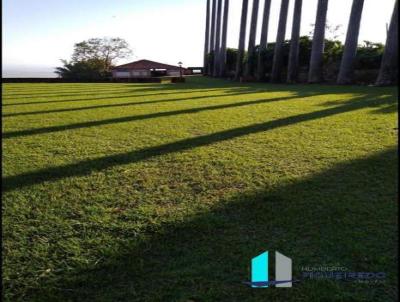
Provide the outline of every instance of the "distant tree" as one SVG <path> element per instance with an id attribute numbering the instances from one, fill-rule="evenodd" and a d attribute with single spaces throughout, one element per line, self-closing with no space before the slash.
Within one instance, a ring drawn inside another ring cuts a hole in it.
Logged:
<path id="1" fill-rule="evenodd" d="M 301 36 L 299 39 L 299 68 L 300 66 L 307 69 L 308 71 L 310 57 L 311 53 L 312 45 L 312 41 L 310 37 L 308 36 Z"/>
<path id="2" fill-rule="evenodd" d="M 381 63 L 382 57 L 384 50 L 384 45 L 381 43 L 375 43 L 365 40 L 362 45 L 358 46 L 357 51 L 356 58 L 354 64 L 354 69 L 379 69 Z"/>
<path id="3" fill-rule="evenodd" d="M 340 37 L 344 35 L 344 32 L 342 31 L 343 25 L 341 24 L 336 24 L 336 25 L 331 23 L 327 20 L 326 19 L 325 30 L 325 38 L 329 40 L 336 40 Z M 309 31 L 309 35 L 311 38 L 314 34 L 314 31 L 315 23 L 311 23 L 310 26 L 313 28 Z"/>
<path id="4" fill-rule="evenodd" d="M 336 81 L 339 72 L 340 64 L 341 59 L 343 55 L 343 45 L 341 41 L 337 40 L 331 40 L 325 39 L 324 41 L 323 64 L 321 72 L 323 73 L 324 80 L 331 81 L 333 80 Z"/>
<path id="5" fill-rule="evenodd" d="M 234 75 L 235 71 L 238 53 L 238 50 L 233 48 L 227 48 L 226 55 L 226 72 L 230 74 L 228 75 Z"/>
<path id="6" fill-rule="evenodd" d="M 64 78 L 75 79 L 84 79 L 88 80 L 99 79 L 107 77 L 110 75 L 110 70 L 116 59 L 128 58 L 132 53 L 127 42 L 123 39 L 118 37 L 110 38 L 105 38 L 94 38 L 77 43 L 74 46 L 74 50 L 70 61 L 62 60 L 63 66 L 61 67 L 57 67 L 55 73 Z"/>
<path id="7" fill-rule="evenodd" d="M 112 37 L 110 38 L 107 37 L 103 38 L 93 38 L 74 44 L 74 51 L 72 57 L 72 62 L 75 63 L 90 60 L 97 60 L 103 62 L 105 70 L 109 70 L 116 59 L 120 59 L 129 57 L 132 53 L 127 42 L 123 39 L 118 37 Z"/>

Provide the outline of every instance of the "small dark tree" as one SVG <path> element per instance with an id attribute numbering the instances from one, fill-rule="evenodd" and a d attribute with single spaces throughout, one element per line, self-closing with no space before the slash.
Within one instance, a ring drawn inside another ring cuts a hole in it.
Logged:
<path id="1" fill-rule="evenodd" d="M 96 80 L 103 79 L 111 75 L 105 68 L 104 70 L 104 63 L 102 60 L 94 59 L 88 59 L 88 60 L 76 62 L 69 62 L 65 60 L 61 60 L 63 64 L 63 67 L 57 67 L 55 73 L 61 77 L 66 79 L 77 80 Z"/>
<path id="2" fill-rule="evenodd" d="M 230 75 L 234 74 L 235 70 L 238 53 L 238 50 L 233 48 L 227 48 L 226 57 L 226 70 Z"/>
<path id="3" fill-rule="evenodd" d="M 375 43 L 368 41 L 363 41 L 362 45 L 358 46 L 356 58 L 354 64 L 354 69 L 379 69 L 382 57 L 384 50 L 384 45 L 381 43 Z"/>

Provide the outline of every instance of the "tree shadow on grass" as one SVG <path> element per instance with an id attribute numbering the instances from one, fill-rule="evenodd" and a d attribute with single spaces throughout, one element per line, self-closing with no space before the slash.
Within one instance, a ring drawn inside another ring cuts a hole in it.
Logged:
<path id="1" fill-rule="evenodd" d="M 74 96 L 78 97 L 82 95 L 93 95 L 101 93 L 112 94 L 120 94 L 128 92 L 122 88 L 124 87 L 116 87 L 113 89 L 102 89 L 102 88 L 82 90 L 64 90 L 56 91 L 45 93 L 35 93 L 33 92 L 29 93 L 11 94 L 7 93 L 3 95 L 9 99 L 16 100 L 20 99 L 35 98 L 42 98 L 57 97 Z"/>
<path id="2" fill-rule="evenodd" d="M 375 107 L 375 109 L 371 111 L 371 113 L 378 114 L 387 114 L 394 113 L 398 111 L 398 97 L 394 94 L 385 94 L 381 95 L 377 95 L 376 98 L 376 102 L 371 104 L 369 107 Z M 347 104 L 353 101 L 350 99 L 344 99 L 346 100 L 329 101 L 322 104 L 322 106 L 326 106 L 327 107 Z"/>
<path id="3" fill-rule="evenodd" d="M 231 93 L 212 95 L 207 95 L 188 97 L 177 98 L 173 99 L 144 101 L 117 103 L 119 104 L 109 104 L 89 106 L 82 107 L 68 108 L 57 109 L 45 110 L 34 111 L 11 113 L 6 113 L 1 116 L 8 117 L 30 115 L 66 112 L 88 110 L 105 108 L 120 107 L 136 105 L 144 105 L 162 103 L 182 101 L 188 100 L 187 101 L 203 99 L 212 98 L 216 98 L 233 96 L 249 94 L 253 92 L 245 92 L 241 93 L 235 92 L 237 93 Z M 100 98 L 98 99 L 106 100 L 120 98 L 128 98 L 126 97 L 112 97 L 110 98 Z M 133 97 L 145 97 L 150 95 L 136 95 Z M 302 93 L 303 97 L 308 96 L 313 96 L 310 94 L 303 94 Z M 164 95 L 169 93 L 164 93 L 162 94 L 154 94 L 157 95 Z M 186 93 L 196 93 L 196 91 L 191 92 Z M 176 93 L 170 93 L 172 94 L 178 94 Z M 292 97 L 288 97 L 289 100 Z M 87 100 L 93 100 L 92 98 Z M 213 91 L 212 89 L 208 91 Z"/>
<path id="4" fill-rule="evenodd" d="M 131 94 L 124 96 L 115 96 L 107 97 L 107 99 L 112 99 L 126 97 L 136 94 L 135 97 L 168 94 L 172 94 L 213 91 L 223 89 L 229 89 L 229 93 L 251 93 L 274 92 L 280 92 L 284 91 L 298 93 L 302 91 L 306 91 L 310 93 L 320 94 L 335 93 L 348 93 L 350 89 L 353 92 L 364 94 L 369 94 L 370 91 L 377 91 L 376 88 L 372 90 L 367 87 L 360 87 L 354 86 L 349 88 L 348 86 L 304 85 L 290 85 L 262 83 L 240 83 L 215 79 L 200 78 L 190 80 L 184 84 L 159 84 L 155 83 L 150 85 L 126 84 L 116 88 L 115 93 L 112 89 L 113 94 L 123 94 L 127 93 L 126 88 L 137 88 L 130 90 Z M 16 106 L 40 104 L 46 104 L 63 102 L 86 101 L 104 99 L 104 95 L 100 97 L 82 98 L 76 99 L 76 98 L 52 101 L 24 102 L 8 104 L 3 104 L 3 106 Z M 53 94 L 46 94 L 36 95 L 32 94 L 30 89 L 30 93 L 25 95 L 28 97 L 46 97 L 79 96 L 81 93 L 73 94 L 60 94 L 60 90 Z M 82 91 L 82 95 L 87 95 L 88 92 L 102 93 L 107 90 L 95 90 L 91 89 Z M 152 94 L 137 95 L 137 93 L 145 93 L 147 92 L 157 92 Z M 121 89 L 126 91 L 120 91 Z M 168 92 L 172 90 L 174 92 Z"/>
<path id="5" fill-rule="evenodd" d="M 68 92 L 68 96 L 91 93 L 94 92 L 110 92 L 119 91 L 126 88 L 139 88 L 134 90 L 141 92 L 144 91 L 155 90 L 156 88 L 165 89 L 169 88 L 164 84 L 159 84 L 155 83 L 151 85 L 147 84 L 135 84 L 137 85 L 121 83 L 110 86 L 99 85 L 98 83 L 91 83 L 90 86 L 83 86 L 79 87 L 79 84 L 76 83 L 72 85 L 67 86 L 61 85 L 63 86 L 58 85 L 61 83 L 49 83 L 49 85 L 44 88 L 34 86 L 27 88 L 20 89 L 20 87 L 12 89 L 8 88 L 4 90 L 4 96 L 10 96 L 14 98 L 35 97 L 58 96 Z M 95 89 L 92 87 L 96 87 Z M 66 89 L 68 90 L 61 90 Z"/>
<path id="6" fill-rule="evenodd" d="M 61 273 L 54 279 L 43 281 L 40 287 L 29 291 L 28 296 L 36 301 L 239 301 L 377 301 L 397 301 L 397 295 L 397 215 L 397 150 L 392 148 L 368 157 L 338 164 L 327 171 L 290 183 L 280 184 L 277 188 L 246 193 L 218 203 L 214 208 L 181 221 L 167 223 L 146 232 L 144 239 L 136 239 L 125 233 L 114 234 L 130 244 L 117 246 L 118 253 L 101 255 L 104 261 L 85 270 Z M 250 259 L 267 249 L 272 252 L 277 250 L 293 259 L 294 277 L 299 277 L 301 266 L 346 266 L 349 271 L 374 272 L 386 272 L 387 278 L 384 284 L 363 284 L 339 281 L 314 281 L 306 280 L 295 284 L 293 289 L 252 289 L 241 283 L 249 279 Z M 122 214 L 116 215 L 115 219 L 130 219 Z M 106 226 L 98 226 L 106 232 L 111 232 Z"/>
<path id="7" fill-rule="evenodd" d="M 69 130 L 92 127 L 104 125 L 135 121 L 163 117 L 174 116 L 182 114 L 195 114 L 204 111 L 217 110 L 258 104 L 292 99 L 297 97 L 284 97 L 282 98 L 264 99 L 260 100 L 240 102 L 218 105 L 200 107 L 178 110 L 162 112 L 157 112 L 149 114 L 131 116 L 114 118 L 104 120 L 100 120 L 57 126 L 38 128 L 23 130 L 4 132 L 3 135 L 3 139 L 8 139 L 17 137 L 33 135 L 50 133 Z M 173 99 L 161 101 L 154 101 L 157 102 L 169 102 L 187 100 L 186 99 Z M 212 96 L 215 97 L 222 97 L 220 96 Z M 197 99 L 195 97 L 190 99 Z M 201 99 L 205 97 L 198 97 Z"/>
<path id="8" fill-rule="evenodd" d="M 386 106 L 378 108 L 372 111 L 372 113 L 377 114 L 387 114 L 394 113 L 398 112 L 398 103 L 392 103 L 394 104 L 389 104 Z"/>
<path id="9" fill-rule="evenodd" d="M 287 97 L 258 100 L 254 102 L 246 102 L 234 103 L 226 105 L 220 105 L 172 111 L 168 112 L 162 112 L 146 115 L 115 118 L 103 120 L 84 122 L 67 125 L 54 126 L 14 131 L 4 132 L 2 137 L 5 139 L 23 136 L 56 132 L 74 129 L 104 125 L 116 123 L 134 121 L 157 117 L 170 116 L 180 114 L 195 113 L 206 110 L 212 110 L 256 104 L 277 100 L 316 96 L 316 92 L 302 91 L 298 91 L 291 97 Z M 125 106 L 140 105 L 191 100 L 195 100 L 209 98 L 227 97 L 232 96 L 251 94 L 256 93 L 252 90 L 248 91 L 230 92 L 220 95 L 212 95 L 177 98 L 175 99 L 159 100 L 139 102 L 133 102 L 118 104 L 111 104 L 99 105 L 76 108 L 70 108 L 38 111 L 17 113 L 4 114 L 3 117 L 9 117 L 21 115 L 38 114 L 55 113 L 105 108 Z M 358 99 L 370 104 L 366 106 L 375 106 L 379 107 L 384 105 L 391 106 L 394 102 L 391 95 L 387 95 L 380 98 L 375 95 L 369 96 L 364 94 L 344 101 L 332 101 L 324 103 L 323 105 L 330 106 L 340 104 L 345 105 Z M 330 91 L 325 91 L 320 93 L 321 95 L 333 93 Z M 371 103 L 372 98 L 377 100 Z"/>
<path id="10" fill-rule="evenodd" d="M 212 99 L 224 97 L 243 95 L 249 94 L 253 94 L 253 92 L 237 92 L 235 93 L 230 93 L 211 95 L 207 95 L 187 97 L 177 98 L 173 99 L 159 100 L 144 101 L 138 102 L 133 102 L 113 104 L 98 105 L 82 107 L 68 108 L 45 110 L 31 111 L 25 112 L 7 113 L 3 114 L 3 117 L 7 117 L 40 114 L 55 113 L 88 110 L 107 108 L 120 107 L 130 106 L 145 105 L 165 103 L 173 102 L 186 101 L 198 100 L 205 99 Z M 312 96 L 312 93 L 304 93 L 300 94 L 296 94 L 295 98 L 302 97 Z M 288 96 L 287 97 L 264 99 L 265 103 L 269 100 L 282 99 L 291 99 L 295 97 Z M 103 121 L 97 121 L 101 123 Z M 120 98 L 119 96 L 115 98 Z M 246 103 L 245 101 L 241 103 Z M 249 102 L 250 104 L 253 102 Z M 192 109 L 195 110 L 195 108 Z"/>
<path id="11" fill-rule="evenodd" d="M 192 93 L 206 92 L 219 91 L 219 89 L 211 89 L 207 90 L 194 90 L 184 91 L 180 90 L 180 91 L 169 92 L 165 93 L 166 92 L 161 92 L 146 94 L 137 94 L 137 90 L 131 91 L 125 91 L 111 94 L 113 95 L 117 94 L 117 96 L 103 96 L 105 95 L 91 97 L 87 98 L 77 98 L 57 100 L 47 101 L 22 102 L 17 103 L 13 103 L 3 104 L 3 107 L 18 106 L 26 105 L 49 104 L 68 103 L 75 102 L 90 101 L 105 100 L 103 101 L 118 99 L 122 99 L 132 97 L 139 98 L 137 97 L 160 96 L 167 95 L 174 94 L 172 95 L 178 94 L 177 95 L 181 94 Z M 61 95 L 55 95 L 55 97 L 59 97 Z M 96 95 L 100 95 L 97 92 Z"/>
<path id="12" fill-rule="evenodd" d="M 310 121 L 365 108 L 379 104 L 383 105 L 394 101 L 391 96 L 387 96 L 378 100 L 374 98 L 366 99 L 362 98 L 339 106 L 305 113 L 241 127 L 226 130 L 205 135 L 181 140 L 156 146 L 124 153 L 117 154 L 93 159 L 85 160 L 75 163 L 62 166 L 52 167 L 8 177 L 3 178 L 3 190 L 8 191 L 18 189 L 27 186 L 74 176 L 81 176 L 89 174 L 93 171 L 97 171 L 121 165 L 133 163 L 149 159 L 157 156 L 189 150 L 196 147 L 205 146 L 250 134 L 262 132 L 299 123 Z M 178 112 L 155 113 L 156 117 L 188 113 L 195 113 L 204 110 L 212 110 L 238 106 L 241 104 L 235 103 L 234 104 L 222 105 L 208 107 L 183 110 Z M 51 132 L 47 129 L 43 128 L 45 130 L 26 130 L 31 132 L 28 133 L 21 131 L 15 133 L 9 132 L 3 134 L 3 138 L 9 138 L 19 136 L 20 132 L 26 135 Z M 138 117 L 125 117 L 117 120 L 89 122 L 99 125 L 138 119 Z M 85 123 L 78 128 L 89 126 Z M 150 116 L 146 116 L 139 119 L 150 118 Z M 263 100 L 253 101 L 256 102 L 266 102 Z M 240 105 L 246 105 L 250 102 L 245 102 Z M 63 129 L 69 127 L 63 125 Z"/>
<path id="13" fill-rule="evenodd" d="M 233 86 L 221 85 L 220 86 L 214 85 L 210 90 L 207 85 L 201 89 L 197 86 L 188 85 L 188 86 L 152 86 L 148 88 L 136 89 L 128 91 L 129 90 L 120 91 L 120 89 L 112 93 L 112 96 L 104 96 L 104 95 L 85 98 L 77 98 L 56 100 L 44 101 L 36 101 L 22 102 L 2 104 L 3 107 L 30 105 L 53 104 L 87 101 L 106 100 L 121 99 L 131 97 L 143 97 L 164 95 L 177 94 L 203 93 L 206 92 L 221 91 L 221 89 L 228 89 L 228 93 L 226 95 L 231 95 L 246 94 L 268 92 L 277 92 L 283 91 L 275 88 L 277 87 L 261 87 Z M 79 97 L 79 95 L 88 95 L 87 93 L 79 94 L 61 94 L 58 93 L 45 96 L 44 95 L 38 96 L 31 95 L 28 97 L 44 97 L 48 98 L 52 96 L 55 97 L 74 96 Z M 96 94 L 103 93 L 103 91 L 97 91 Z M 296 92 L 296 89 L 288 91 Z M 147 93 L 145 92 L 153 92 L 158 91 L 155 93 Z M 137 94 L 139 93 L 146 93 L 146 94 Z M 202 96 L 198 97 L 202 99 Z M 160 85 L 164 84 L 156 84 Z M 117 96 L 113 95 L 117 94 Z"/>
<path id="14" fill-rule="evenodd" d="M 29 89 L 29 93 L 11 94 L 2 95 L 12 99 L 40 98 L 75 96 L 104 93 L 109 92 L 113 94 L 125 94 L 131 92 L 127 96 L 138 93 L 155 92 L 158 92 L 153 94 L 135 95 L 136 96 L 149 96 L 163 94 L 173 94 L 197 92 L 201 92 L 214 91 L 227 88 L 238 91 L 242 90 L 250 92 L 253 91 L 265 90 L 266 87 L 262 87 L 243 84 L 239 84 L 226 81 L 206 81 L 202 80 L 202 81 L 189 82 L 183 85 L 175 84 L 161 84 L 157 83 L 142 85 L 128 84 L 117 86 L 112 89 L 99 87 L 101 89 L 82 89 L 74 91 L 69 90 L 65 91 L 56 91 L 48 93 L 43 93 L 35 94 L 33 89 Z M 52 101 L 25 102 L 9 104 L 5 104 L 2 106 L 13 106 L 37 104 L 49 103 L 66 102 L 99 99 L 101 98 L 91 98 L 77 99 L 71 99 Z M 126 88 L 134 88 L 128 91 Z M 94 82 L 93 86 L 96 86 Z"/>

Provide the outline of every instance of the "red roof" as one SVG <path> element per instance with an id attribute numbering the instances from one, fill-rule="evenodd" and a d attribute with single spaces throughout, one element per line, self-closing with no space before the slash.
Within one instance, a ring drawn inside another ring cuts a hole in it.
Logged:
<path id="1" fill-rule="evenodd" d="M 147 70 L 152 69 L 160 69 L 175 70 L 179 70 L 179 66 L 175 66 L 161 63 L 153 61 L 147 60 L 139 60 L 137 61 L 117 66 L 116 65 L 113 69 L 125 68 L 128 69 L 143 69 Z"/>

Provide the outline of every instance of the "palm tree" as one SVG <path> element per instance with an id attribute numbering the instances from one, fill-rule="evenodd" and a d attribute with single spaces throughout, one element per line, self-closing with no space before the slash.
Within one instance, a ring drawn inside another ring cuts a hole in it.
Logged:
<path id="1" fill-rule="evenodd" d="M 221 28 L 222 8 L 222 0 L 218 0 L 218 4 L 216 20 L 216 34 L 215 45 L 214 58 L 213 75 L 214 77 L 218 76 L 219 62 L 220 43 L 221 33 Z"/>
<path id="2" fill-rule="evenodd" d="M 322 81 L 323 77 L 322 72 L 323 54 L 326 19 L 328 4 L 328 0 L 318 0 L 318 4 L 314 31 L 311 54 L 309 71 L 308 78 L 308 83 L 316 83 Z"/>
<path id="3" fill-rule="evenodd" d="M 280 81 L 282 65 L 283 61 L 283 53 L 282 49 L 283 47 L 286 29 L 287 16 L 288 12 L 289 0 L 282 0 L 281 5 L 278 26 L 278 28 L 274 53 L 272 69 L 271 74 L 271 82 L 278 82 Z"/>
<path id="4" fill-rule="evenodd" d="M 263 52 L 266 50 L 267 46 L 268 27 L 270 10 L 271 2 L 271 0 L 265 0 L 263 15 L 263 20 L 262 25 L 260 42 L 257 61 L 257 71 L 256 76 L 257 80 L 261 80 L 264 76 L 264 71 Z"/>
<path id="5" fill-rule="evenodd" d="M 249 38 L 248 51 L 248 56 L 245 73 L 246 76 L 250 76 L 252 74 L 253 70 L 253 66 L 254 54 L 255 44 L 257 25 L 258 14 L 259 0 L 253 0 L 252 14 L 251 19 Z"/>
<path id="6" fill-rule="evenodd" d="M 288 63 L 288 67 L 287 82 L 292 83 L 297 81 L 298 71 L 299 49 L 300 28 L 301 18 L 302 4 L 302 0 L 296 0 L 294 7 L 293 19 L 291 40 Z"/>
<path id="7" fill-rule="evenodd" d="M 350 84 L 353 79 L 353 62 L 356 55 L 358 38 L 360 26 L 361 17 L 363 8 L 364 0 L 353 0 L 347 32 L 345 44 L 338 77 L 337 82 L 339 84 Z"/>
<path id="8" fill-rule="evenodd" d="M 384 53 L 382 58 L 381 65 L 378 77 L 375 84 L 380 86 L 393 84 L 397 77 L 398 73 L 397 65 L 398 61 L 398 1 L 396 0 L 394 8 L 392 15 L 387 37 Z"/>
<path id="9" fill-rule="evenodd" d="M 216 8 L 216 1 L 218 0 L 213 0 L 212 5 L 211 27 L 210 49 L 211 56 L 212 54 L 213 56 L 215 49 L 215 26 Z M 209 67 L 208 74 L 211 75 L 212 75 L 212 68 L 214 64 L 214 59 Z"/>
<path id="10" fill-rule="evenodd" d="M 206 74 L 208 73 L 208 60 L 209 46 L 209 42 L 210 22 L 210 0 L 207 0 L 206 9 L 206 17 L 205 36 L 204 55 L 203 73 Z"/>
<path id="11" fill-rule="evenodd" d="M 236 67 L 235 80 L 239 80 L 241 76 L 242 70 L 242 66 L 244 54 L 245 41 L 246 31 L 247 16 L 248 4 L 248 0 L 243 0 L 242 3 L 241 21 L 240 26 L 240 30 L 239 41 L 237 58 Z"/>
<path id="12" fill-rule="evenodd" d="M 219 62 L 220 63 L 219 74 L 221 77 L 225 75 L 226 59 L 226 52 L 227 32 L 228 21 L 229 5 L 229 0 L 225 0 L 224 3 L 223 23 L 222 30 L 222 37 Z"/>

